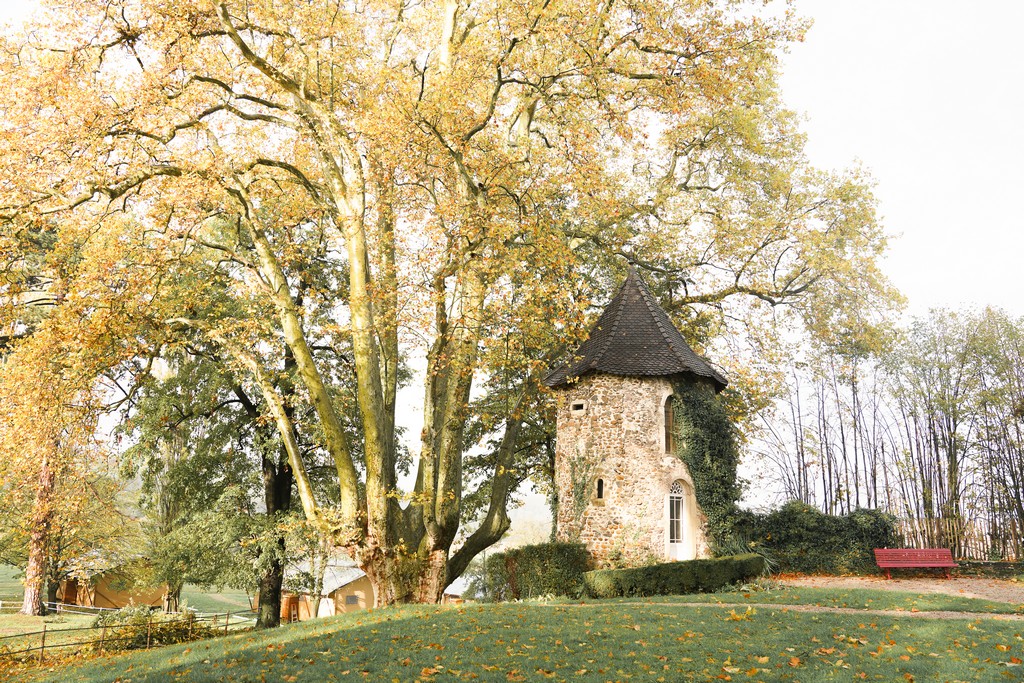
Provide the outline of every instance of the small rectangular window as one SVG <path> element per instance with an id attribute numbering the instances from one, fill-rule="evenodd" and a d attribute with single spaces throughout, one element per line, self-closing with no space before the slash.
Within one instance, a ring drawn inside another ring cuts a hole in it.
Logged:
<path id="1" fill-rule="evenodd" d="M 572 405 L 572 412 L 580 412 L 585 410 L 585 402 L 574 402 Z"/>
<path id="2" fill-rule="evenodd" d="M 345 595 L 345 605 L 359 605 L 359 595 Z"/>

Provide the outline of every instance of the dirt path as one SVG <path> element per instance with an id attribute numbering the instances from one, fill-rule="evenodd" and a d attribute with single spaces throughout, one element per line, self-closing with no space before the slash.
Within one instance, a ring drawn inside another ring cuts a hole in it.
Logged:
<path id="1" fill-rule="evenodd" d="M 880 616 L 937 619 L 989 620 L 1024 621 L 1024 615 L 1018 614 L 1002 614 L 967 612 L 939 611 L 919 611 L 864 609 L 825 606 L 817 605 L 799 605 L 772 603 L 743 603 L 738 605 L 734 603 L 687 603 L 674 602 L 670 603 L 652 603 L 670 606 L 682 605 L 690 607 L 715 607 L 736 609 L 738 607 L 782 611 L 853 614 L 862 614 Z"/>
<path id="2" fill-rule="evenodd" d="M 814 587 L 844 589 L 849 588 L 902 591 L 916 593 L 936 593 L 962 597 L 983 599 L 1020 605 L 1024 605 L 1024 583 L 995 579 L 971 577 L 958 577 L 950 579 L 938 578 L 895 578 L 888 580 L 882 577 L 785 576 L 778 579 L 780 584 L 798 587 Z"/>
<path id="3" fill-rule="evenodd" d="M 866 609 L 800 604 L 766 603 L 686 602 L 652 602 L 625 603 L 624 605 L 675 607 L 714 608 L 735 610 L 751 608 L 784 612 L 832 613 L 904 618 L 960 620 L 974 621 L 981 620 L 1024 621 L 1024 614 L 1000 614 L 985 612 L 939 611 L 916 611 L 893 609 Z M 599 602 L 582 603 L 536 603 L 540 606 L 564 608 L 568 607 L 589 608 L 604 606 Z"/>

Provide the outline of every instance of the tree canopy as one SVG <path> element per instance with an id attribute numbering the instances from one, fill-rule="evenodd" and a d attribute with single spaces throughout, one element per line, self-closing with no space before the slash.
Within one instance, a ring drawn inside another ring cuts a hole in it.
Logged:
<path id="1" fill-rule="evenodd" d="M 868 183 L 858 174 L 827 174 L 808 166 L 793 116 L 779 102 L 775 80 L 778 52 L 805 28 L 790 12 L 743 1 L 518 2 L 499 0 L 308 2 L 79 0 L 47 13 L 44 24 L 3 41 L 0 64 L 7 91 L 0 123 L 1 332 L 16 355 L 36 346 L 58 317 L 77 329 L 49 346 L 59 358 L 37 351 L 35 361 L 114 378 L 127 410 L 155 357 L 174 353 L 215 358 L 259 403 L 258 410 L 286 452 L 303 512 L 350 551 L 374 582 L 378 603 L 439 599 L 444 586 L 508 528 L 507 501 L 522 477 L 521 445 L 538 441 L 539 378 L 561 350 L 576 343 L 627 260 L 655 276 L 659 295 L 701 348 L 729 336 L 749 350 L 725 362 L 742 389 L 756 364 L 770 359 L 776 320 L 788 314 L 822 335 L 858 335 L 868 314 L 894 297 L 876 262 L 885 245 Z M 424 359 L 423 416 L 412 491 L 400 491 L 396 395 L 411 358 Z M 465 452 L 477 441 L 491 441 L 479 526 L 452 552 L 468 497 Z M 312 456 L 331 463 L 332 496 L 320 495 L 308 468 Z M 24 312 L 40 291 L 60 315 L 36 321 Z M 469 420 L 474 385 L 492 398 L 482 421 Z"/>

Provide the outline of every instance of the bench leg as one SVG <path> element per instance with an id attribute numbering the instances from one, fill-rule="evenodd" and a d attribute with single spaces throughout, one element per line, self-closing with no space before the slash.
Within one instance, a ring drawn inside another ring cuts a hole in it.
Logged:
<path id="1" fill-rule="evenodd" d="M 883 570 L 885 571 L 885 575 L 887 580 L 891 580 L 891 571 L 888 567 Z"/>

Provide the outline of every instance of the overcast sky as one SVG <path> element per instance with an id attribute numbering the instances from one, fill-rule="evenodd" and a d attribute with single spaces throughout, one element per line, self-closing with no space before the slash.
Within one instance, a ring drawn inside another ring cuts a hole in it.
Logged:
<path id="1" fill-rule="evenodd" d="M 794 46 L 783 61 L 783 95 L 790 108 L 807 115 L 808 153 L 815 165 L 843 169 L 858 160 L 876 178 L 880 212 L 892 242 L 885 270 L 908 298 L 911 312 L 920 313 L 934 306 L 997 305 L 1024 316 L 1024 289 L 1021 285 L 1024 231 L 1020 202 L 1024 183 L 1024 128 L 1021 121 L 1024 92 L 1024 59 L 1020 47 L 1020 29 L 1024 19 L 1024 3 L 1019 0 L 956 2 L 937 0 L 795 0 L 799 12 L 815 20 L 804 44 Z"/>

